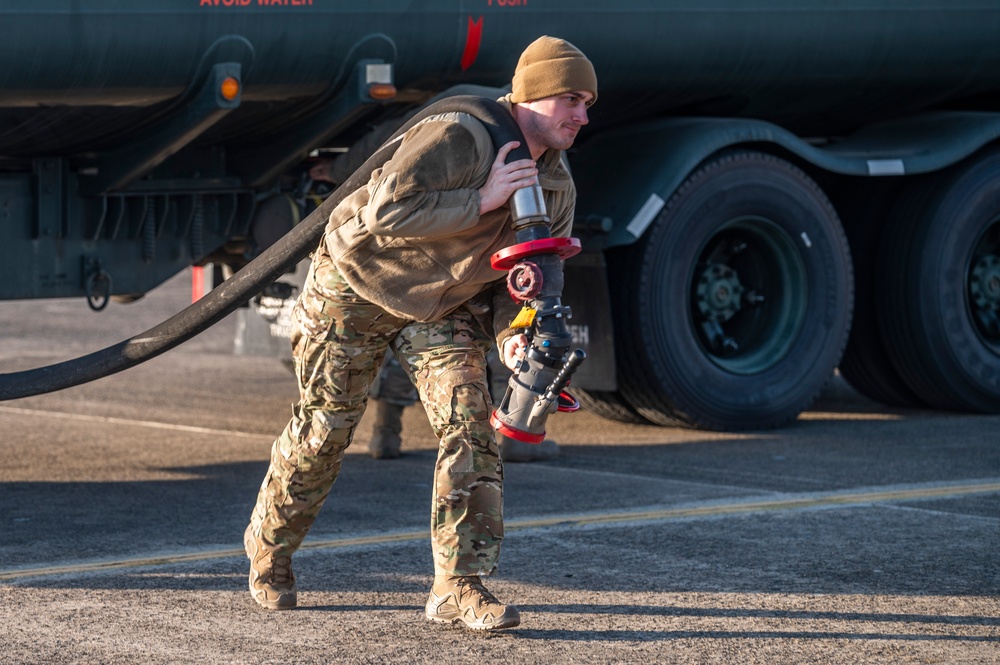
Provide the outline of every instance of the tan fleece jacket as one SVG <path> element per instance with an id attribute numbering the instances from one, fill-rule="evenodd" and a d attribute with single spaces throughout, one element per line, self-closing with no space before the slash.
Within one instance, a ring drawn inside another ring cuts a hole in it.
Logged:
<path id="1" fill-rule="evenodd" d="M 493 253 L 516 243 L 507 206 L 480 216 L 478 189 L 485 183 L 496 154 L 487 131 L 477 119 L 463 113 L 448 113 L 430 117 L 407 132 L 392 159 L 373 173 L 369 183 L 344 199 L 331 214 L 323 245 L 334 266 L 359 295 L 398 316 L 416 321 L 436 321 L 488 288 L 496 286 L 494 330 L 502 331 L 519 308 L 511 299 L 501 281 L 507 273 L 491 269 L 489 258 Z M 539 178 L 552 225 L 551 235 L 565 237 L 571 233 L 576 191 L 560 151 L 548 150 L 539 161 Z"/>

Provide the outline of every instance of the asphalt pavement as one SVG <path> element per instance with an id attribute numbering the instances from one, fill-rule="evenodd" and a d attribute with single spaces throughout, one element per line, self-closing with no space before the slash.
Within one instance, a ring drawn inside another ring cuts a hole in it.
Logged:
<path id="1" fill-rule="evenodd" d="M 301 607 L 288 613 L 258 608 L 248 594 L 241 540 L 274 437 L 286 423 L 296 394 L 292 376 L 277 359 L 233 355 L 234 321 L 230 318 L 190 342 L 132 370 L 60 392 L 0 403 L 0 634 L 5 661 L 19 663 L 674 663 L 1000 663 L 1000 417 L 887 408 L 860 397 L 835 376 L 819 402 L 790 426 L 774 431 L 728 434 L 615 423 L 585 412 L 553 416 L 549 432 L 562 446 L 557 461 L 505 465 L 507 531 L 500 571 L 486 583 L 502 599 L 522 609 L 522 626 L 486 635 L 426 622 L 421 615 L 432 573 L 428 531 L 435 442 L 418 405 L 406 410 L 403 458 L 375 461 L 364 455 L 371 424 L 363 422 L 331 497 L 295 561 Z M 147 329 L 187 305 L 191 278 L 184 273 L 137 302 L 91 313 L 82 299 L 0 303 L 0 372 L 12 372 L 80 356 Z"/>

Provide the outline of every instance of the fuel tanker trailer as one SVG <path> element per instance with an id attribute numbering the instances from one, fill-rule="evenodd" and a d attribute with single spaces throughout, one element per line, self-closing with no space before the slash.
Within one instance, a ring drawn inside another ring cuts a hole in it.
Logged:
<path id="1" fill-rule="evenodd" d="M 136 298 L 185 267 L 210 262 L 240 270 L 214 291 L 240 288 L 232 298 L 272 303 L 290 295 L 281 270 L 244 285 L 240 269 L 315 207 L 306 175 L 315 156 L 368 155 L 384 127 L 400 123 L 432 99 L 458 91 L 506 86 L 522 49 L 542 33 L 573 42 L 594 61 L 600 83 L 599 100 L 568 158 L 579 192 L 574 231 L 584 251 L 566 260 L 563 302 L 572 313 L 569 329 L 588 356 L 571 380 L 585 407 L 614 419 L 725 430 L 775 427 L 791 421 L 812 402 L 836 368 L 859 391 L 881 402 L 977 413 L 1000 413 L 1000 2 L 995 0 L 492 0 L 25 0 L 0 3 L 0 299 L 84 297 L 95 307 Z"/>

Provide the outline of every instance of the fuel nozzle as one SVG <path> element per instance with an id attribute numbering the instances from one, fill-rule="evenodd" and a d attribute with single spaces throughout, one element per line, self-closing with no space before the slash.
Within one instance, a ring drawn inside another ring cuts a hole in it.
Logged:
<path id="1" fill-rule="evenodd" d="M 549 231 L 549 217 L 545 209 L 541 188 L 536 185 L 518 190 L 510 201 L 514 229 L 517 243 L 494 254 L 490 262 L 495 269 L 508 270 L 508 292 L 523 308 L 511 327 L 526 328 L 529 345 L 509 381 L 505 394 L 491 416 L 491 423 L 497 431 L 513 439 L 536 444 L 544 441 L 546 417 L 557 411 L 576 411 L 580 404 L 565 390 L 573 373 L 586 356 L 582 349 L 569 350 L 572 339 L 565 321 L 571 316 L 570 309 L 560 303 L 563 284 L 563 260 L 580 252 L 580 241 L 575 238 L 553 238 Z"/>
<path id="2" fill-rule="evenodd" d="M 510 379 L 504 396 L 491 417 L 491 423 L 496 430 L 509 437 L 524 442 L 536 444 L 541 443 L 545 436 L 545 424 L 548 416 L 557 411 L 576 411 L 580 404 L 565 389 L 573 373 L 586 356 L 582 349 L 575 349 L 556 372 L 532 346 Z"/>

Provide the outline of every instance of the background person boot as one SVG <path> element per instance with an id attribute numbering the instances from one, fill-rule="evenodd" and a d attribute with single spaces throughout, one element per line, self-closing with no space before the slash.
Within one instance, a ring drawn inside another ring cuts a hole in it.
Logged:
<path id="1" fill-rule="evenodd" d="M 559 445 L 554 441 L 548 438 L 537 444 L 526 443 L 503 435 L 497 432 L 497 440 L 500 450 L 501 460 L 505 462 L 519 462 L 540 461 L 556 459 L 559 455 Z"/>
<path id="2" fill-rule="evenodd" d="M 401 453 L 401 439 L 403 406 L 380 400 L 371 400 L 375 419 L 373 434 L 369 444 L 369 455 L 375 459 L 391 459 L 398 458 Z"/>

